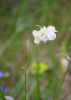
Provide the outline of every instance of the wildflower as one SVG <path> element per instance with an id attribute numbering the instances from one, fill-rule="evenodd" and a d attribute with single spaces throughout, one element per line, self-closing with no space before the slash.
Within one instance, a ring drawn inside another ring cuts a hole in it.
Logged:
<path id="1" fill-rule="evenodd" d="M 39 31 L 35 30 L 32 32 L 32 33 L 34 37 L 34 43 L 39 44 L 41 40 L 42 41 L 45 43 L 48 41 L 46 40 L 50 40 L 50 41 L 55 39 L 56 37 L 56 33 L 54 32 L 58 32 L 57 31 L 54 26 L 48 26 L 47 29 L 44 25 L 42 28 L 41 26 Z M 39 25 L 38 24 L 38 26 L 39 26 Z"/>
<path id="2" fill-rule="evenodd" d="M 46 35 L 47 29 L 44 25 L 40 30 L 44 39 L 46 38 Z"/>
<path id="3" fill-rule="evenodd" d="M 55 28 L 54 26 L 49 26 L 48 25 L 47 30 L 55 32 L 58 32 Z"/>
<path id="4" fill-rule="evenodd" d="M 4 73 L 0 70 L 0 78 L 4 77 Z"/>
<path id="5" fill-rule="evenodd" d="M 42 29 L 41 27 L 41 31 L 43 35 L 46 33 L 47 29 L 44 25 Z"/>
<path id="6" fill-rule="evenodd" d="M 39 44 L 40 42 L 42 33 L 39 31 L 34 30 L 32 33 L 35 39 L 34 38 L 34 43 Z"/>
<path id="7" fill-rule="evenodd" d="M 50 39 L 50 41 L 55 39 L 56 37 L 55 31 L 56 33 L 57 31 L 54 26 L 48 26 L 47 29 L 46 35 L 48 39 L 49 41 Z"/>
<path id="8" fill-rule="evenodd" d="M 8 92 L 8 89 L 6 87 L 2 86 L 0 88 L 3 92 Z"/>
<path id="9" fill-rule="evenodd" d="M 49 41 L 50 39 L 50 41 L 55 39 L 56 38 L 56 34 L 52 31 L 47 30 L 46 35 L 48 39 Z"/>
<path id="10" fill-rule="evenodd" d="M 48 39 L 46 36 L 43 40 L 45 44 L 46 43 Z"/>

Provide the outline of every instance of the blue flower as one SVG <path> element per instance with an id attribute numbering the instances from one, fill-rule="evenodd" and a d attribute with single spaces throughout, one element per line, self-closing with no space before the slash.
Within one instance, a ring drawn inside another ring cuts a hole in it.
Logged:
<path id="1" fill-rule="evenodd" d="M 0 88 L 3 92 L 8 92 L 8 89 L 6 87 L 2 86 Z"/>
<path id="2" fill-rule="evenodd" d="M 0 78 L 4 77 L 4 73 L 0 70 Z"/>

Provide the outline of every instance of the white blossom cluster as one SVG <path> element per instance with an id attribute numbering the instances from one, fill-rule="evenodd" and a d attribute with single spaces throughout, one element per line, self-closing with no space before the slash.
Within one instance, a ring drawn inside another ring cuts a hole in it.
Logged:
<path id="1" fill-rule="evenodd" d="M 42 41 L 43 41 L 45 44 L 47 40 L 51 40 L 49 41 L 55 40 L 56 36 L 56 33 L 54 32 L 58 32 L 57 31 L 54 26 L 50 26 L 46 27 L 45 26 L 41 27 L 39 31 L 35 30 L 34 29 L 32 33 L 34 37 L 34 43 L 39 44 L 41 40 Z M 38 26 L 39 26 L 39 25 L 38 24 Z"/>

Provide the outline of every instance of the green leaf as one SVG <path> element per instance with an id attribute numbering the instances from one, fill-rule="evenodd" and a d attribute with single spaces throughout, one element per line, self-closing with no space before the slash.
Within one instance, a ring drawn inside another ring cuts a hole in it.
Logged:
<path id="1" fill-rule="evenodd" d="M 0 96 L 1 100 L 6 100 L 4 94 L 0 88 Z"/>

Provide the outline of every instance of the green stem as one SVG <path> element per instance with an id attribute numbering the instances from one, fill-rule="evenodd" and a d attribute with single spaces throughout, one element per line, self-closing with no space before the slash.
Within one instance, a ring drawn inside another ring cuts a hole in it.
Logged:
<path id="1" fill-rule="evenodd" d="M 32 39 L 32 35 L 31 35 L 29 48 L 28 53 L 28 57 L 27 61 L 26 66 L 25 68 L 21 67 L 24 69 L 25 73 L 25 97 L 24 96 L 25 99 L 23 100 L 26 100 L 26 69 L 28 65 L 30 56 L 30 50 Z M 14 100 L 16 96 L 20 90 L 24 83 L 24 82 L 23 82 L 18 89 L 15 94 L 13 98 L 13 100 Z"/>
<path id="2" fill-rule="evenodd" d="M 58 83 L 59 83 L 57 89 L 57 93 L 55 95 L 53 100 L 60 100 L 60 98 L 59 97 L 61 88 L 65 80 L 65 78 L 69 69 L 70 61 L 67 69 L 66 72 L 65 72 L 63 77 L 62 77 Z"/>
<path id="3" fill-rule="evenodd" d="M 18 89 L 13 98 L 13 100 L 14 100 L 19 91 L 23 85 L 23 82 L 20 87 Z"/>
<path id="4" fill-rule="evenodd" d="M 38 50 L 36 45 L 36 58 L 37 62 L 36 75 L 36 83 L 37 81 L 36 86 L 36 100 L 40 100 L 40 79 L 39 68 L 38 55 Z"/>
<path id="5" fill-rule="evenodd" d="M 28 66 L 30 55 L 30 50 L 32 39 L 32 35 L 31 35 L 29 48 L 28 55 L 28 57 L 25 69 L 25 100 L 26 100 L 26 70 Z"/>
<path id="6" fill-rule="evenodd" d="M 26 69 L 25 71 L 25 100 L 26 100 Z"/>

